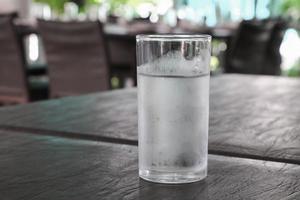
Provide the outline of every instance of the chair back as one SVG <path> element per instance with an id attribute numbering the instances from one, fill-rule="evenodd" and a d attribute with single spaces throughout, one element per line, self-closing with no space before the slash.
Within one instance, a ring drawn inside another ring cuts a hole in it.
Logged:
<path id="1" fill-rule="evenodd" d="M 281 60 L 281 55 L 279 50 L 285 33 L 288 27 L 288 23 L 285 20 L 281 19 L 272 19 L 267 21 L 274 24 L 274 26 L 272 30 L 270 39 L 268 43 L 267 50 L 266 54 L 267 53 L 265 61 L 264 74 L 279 75 L 281 74 L 281 69 L 280 67 L 282 59 Z"/>
<path id="2" fill-rule="evenodd" d="M 18 37 L 13 24 L 13 16 L 7 15 L 8 16 L 2 15 L 0 17 L 0 103 L 4 104 L 17 103 L 25 103 L 29 101 L 29 94 L 27 81 L 26 77 L 25 64 L 24 54 L 22 50 L 21 39 Z"/>
<path id="3" fill-rule="evenodd" d="M 262 21 L 243 21 L 240 25 L 236 35 L 234 39 L 228 54 L 228 63 L 225 70 L 226 72 L 235 73 L 257 74 L 261 74 L 263 72 L 264 62 L 265 57 L 269 40 L 271 36 L 271 32 L 273 25 L 270 23 L 266 23 Z"/>
<path id="4" fill-rule="evenodd" d="M 48 66 L 48 71 L 50 83 L 50 96 L 54 98 L 59 97 L 77 95 L 101 91 L 109 89 L 109 71 L 107 50 L 101 23 L 88 21 L 84 22 L 69 22 L 49 21 L 39 20 L 38 23 L 39 30 L 44 44 Z"/>

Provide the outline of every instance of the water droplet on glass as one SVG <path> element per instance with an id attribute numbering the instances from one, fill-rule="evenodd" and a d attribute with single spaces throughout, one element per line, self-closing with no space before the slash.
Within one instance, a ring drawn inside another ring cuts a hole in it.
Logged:
<path id="1" fill-rule="evenodd" d="M 200 69 L 198 66 L 194 66 L 192 71 L 194 74 L 199 73 Z"/>

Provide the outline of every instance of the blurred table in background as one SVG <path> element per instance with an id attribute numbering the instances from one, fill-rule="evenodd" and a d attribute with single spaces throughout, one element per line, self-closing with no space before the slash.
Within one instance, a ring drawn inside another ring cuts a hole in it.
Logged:
<path id="1" fill-rule="evenodd" d="M 166 26 L 162 24 L 140 23 L 136 23 L 132 24 L 125 25 L 109 24 L 104 24 L 104 31 L 106 35 L 108 47 L 109 47 L 110 61 L 112 68 L 111 70 L 113 74 L 112 75 L 128 77 L 133 77 L 136 83 L 135 76 L 136 71 L 135 58 L 135 36 L 138 34 L 152 34 L 163 33 L 185 34 L 185 33 L 192 34 L 208 34 L 212 35 L 213 39 L 221 40 L 225 42 L 229 46 L 230 39 L 231 39 L 235 31 L 235 28 L 217 27 L 212 28 L 206 27 L 197 27 L 185 28 L 187 27 L 179 28 L 171 28 Z M 18 32 L 20 37 L 24 37 L 30 34 L 39 34 L 37 28 L 34 23 L 23 22 L 17 21 L 16 26 Z M 43 67 L 46 67 L 46 65 L 34 65 L 28 67 L 29 74 L 34 74 L 38 73 L 43 72 Z"/>

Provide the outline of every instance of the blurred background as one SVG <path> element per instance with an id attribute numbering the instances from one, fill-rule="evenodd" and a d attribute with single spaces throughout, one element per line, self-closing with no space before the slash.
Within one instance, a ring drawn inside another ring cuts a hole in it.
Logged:
<path id="1" fill-rule="evenodd" d="M 12 105 L 34 101 L 120 88 L 132 87 L 136 86 L 135 43 L 135 36 L 139 34 L 170 33 L 209 34 L 213 36 L 213 43 L 211 65 L 211 74 L 216 75 L 224 73 L 232 73 L 300 77 L 300 0 L 295 0 L 0 0 L 0 105 Z"/>

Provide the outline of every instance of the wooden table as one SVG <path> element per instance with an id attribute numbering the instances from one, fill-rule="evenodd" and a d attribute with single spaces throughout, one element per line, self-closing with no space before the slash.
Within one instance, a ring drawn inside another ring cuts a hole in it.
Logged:
<path id="1" fill-rule="evenodd" d="M 138 178 L 137 165 L 137 120 L 136 89 L 99 93 L 85 96 L 65 98 L 27 105 L 4 108 L 0 109 L 0 195 L 1 199 L 146 199 L 290 199 L 300 199 L 300 136 L 299 131 L 300 109 L 299 105 L 300 93 L 300 80 L 285 78 L 261 76 L 224 75 L 211 78 L 210 115 L 208 178 L 198 183 L 182 185 L 165 185 L 149 183 Z"/>

